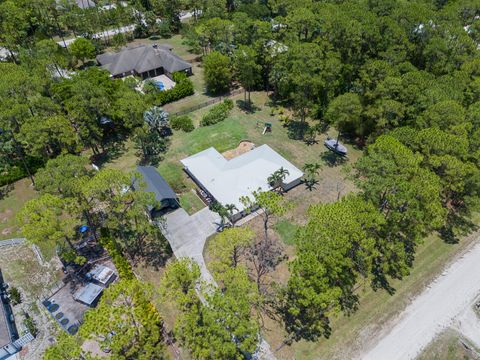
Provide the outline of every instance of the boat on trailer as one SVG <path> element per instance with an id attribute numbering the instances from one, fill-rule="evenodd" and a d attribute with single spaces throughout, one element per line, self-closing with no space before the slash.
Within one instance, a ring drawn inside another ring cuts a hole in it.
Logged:
<path id="1" fill-rule="evenodd" d="M 338 141 L 338 139 L 332 139 L 328 138 L 328 139 L 324 141 L 324 145 L 330 150 L 335 153 L 342 156 L 346 156 L 347 154 L 347 148 Z"/>

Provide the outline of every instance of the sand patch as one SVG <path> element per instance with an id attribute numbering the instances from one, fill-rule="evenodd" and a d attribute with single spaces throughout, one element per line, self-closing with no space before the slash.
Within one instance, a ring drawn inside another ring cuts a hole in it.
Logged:
<path id="1" fill-rule="evenodd" d="M 247 141 L 241 141 L 237 147 L 237 148 L 229 150 L 221 154 L 227 159 L 228 160 L 229 160 L 241 155 L 255 148 L 255 144 L 253 142 Z"/>

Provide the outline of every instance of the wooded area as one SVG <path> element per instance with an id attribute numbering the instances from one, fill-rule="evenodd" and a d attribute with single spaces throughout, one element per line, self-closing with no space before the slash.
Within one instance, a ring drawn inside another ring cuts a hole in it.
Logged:
<path id="1" fill-rule="evenodd" d="M 79 336 L 73 339 L 65 335 L 45 354 L 45 359 L 86 359 L 79 343 L 87 339 L 116 332 L 109 346 L 118 359 L 157 359 L 166 356 L 161 316 L 152 305 L 155 293 L 174 305 L 178 314 L 172 336 L 197 359 L 239 358 L 256 350 L 265 316 L 279 322 L 287 334 L 282 347 L 301 340 L 314 341 L 331 335 L 331 318 L 335 313 L 355 313 L 359 304 L 358 284 L 368 282 L 375 291 L 396 292 L 390 282 L 408 276 L 418 247 L 429 234 L 437 231 L 446 243 L 454 243 L 477 227 L 471 216 L 480 209 L 480 3 L 475 0 L 323 0 L 164 0 L 108 1 L 116 7 L 112 10 L 101 10 L 101 4 L 84 10 L 68 0 L 0 0 L 0 46 L 7 51 L 6 61 L 0 62 L 0 186 L 29 176 L 39 196 L 27 202 L 18 215 L 23 235 L 32 243 L 48 242 L 52 247 L 63 244 L 62 257 L 80 265 L 86 261 L 73 250 L 79 225 L 87 224 L 99 238 L 107 233 L 120 257 L 132 264 L 155 248 L 160 257 L 156 265 L 163 266 L 171 253 L 165 238 L 144 209 L 157 205 L 152 194 L 132 190 L 132 178 L 139 175 L 105 167 L 123 142 L 133 139 L 140 163 L 158 165 L 168 149 L 172 131 L 197 131 L 190 117 L 171 118 L 160 106 L 194 94 L 193 82 L 183 74 L 174 75 L 177 87 L 164 93 L 148 86 L 144 93 L 136 90 L 136 79 L 113 79 L 93 62 L 95 55 L 111 47 L 119 48 L 134 38 L 165 37 L 180 33 L 186 45 L 201 58 L 207 96 L 223 95 L 240 86 L 245 90 L 244 100 L 237 102 L 245 112 L 252 111 L 251 92 L 266 90 L 274 107 L 292 111 L 280 115 L 291 132 L 292 141 L 310 141 L 330 129 L 337 129 L 341 140 L 364 151 L 349 173 L 358 190 L 331 203 L 318 203 L 309 208 L 306 221 L 294 234 L 295 256 L 288 262 L 289 278 L 284 285 L 269 281 L 268 275 L 286 256 L 271 237 L 272 219 L 286 214 L 293 205 L 276 192 L 255 192 L 252 199 L 243 199 L 247 208 L 261 207 L 263 232 L 257 235 L 247 226 L 225 230 L 211 241 L 216 245 L 209 266 L 219 287 L 200 286 L 204 299 L 198 297 L 199 266 L 188 260 L 171 261 L 166 268 L 161 288 L 154 290 L 132 278 L 124 279 L 107 291 L 98 308 L 89 312 Z M 204 115 L 199 125 L 208 127 L 224 120 L 234 105 L 229 99 Z M 314 187 L 320 164 L 305 163 L 305 184 Z M 133 34 L 96 37 L 92 35 L 134 24 Z M 60 46 L 66 38 L 80 36 L 68 47 Z M 184 10 L 193 13 L 189 21 L 181 21 Z M 125 317 L 133 325 L 125 327 Z"/>

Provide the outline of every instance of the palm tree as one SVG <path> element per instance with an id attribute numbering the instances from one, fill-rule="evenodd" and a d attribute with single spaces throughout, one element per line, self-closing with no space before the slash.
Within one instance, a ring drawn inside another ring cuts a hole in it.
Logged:
<path id="1" fill-rule="evenodd" d="M 277 188 L 286 178 L 289 174 L 290 174 L 288 170 L 282 167 L 281 168 L 277 170 L 267 178 L 268 183 L 269 183 L 272 188 Z"/>
<path id="2" fill-rule="evenodd" d="M 303 168 L 305 174 L 305 178 L 304 183 L 305 181 L 306 186 L 309 190 L 313 190 L 314 186 L 317 182 L 316 177 L 318 174 L 319 170 L 321 167 L 321 165 L 317 163 L 306 163 Z"/>
<path id="3" fill-rule="evenodd" d="M 155 106 L 144 112 L 144 121 L 149 125 L 151 129 L 155 130 L 163 137 L 170 135 L 169 118 L 169 113 L 165 111 L 161 108 Z"/>
<path id="4" fill-rule="evenodd" d="M 232 216 L 234 211 L 237 210 L 238 212 L 238 208 L 233 204 L 227 204 L 226 203 L 225 208 L 228 212 L 229 213 L 229 217 L 231 217 Z"/>
<path id="5" fill-rule="evenodd" d="M 286 169 L 282 167 L 280 169 L 276 171 L 276 172 L 281 180 L 282 181 L 284 181 L 288 175 L 290 175 L 289 171 Z"/>

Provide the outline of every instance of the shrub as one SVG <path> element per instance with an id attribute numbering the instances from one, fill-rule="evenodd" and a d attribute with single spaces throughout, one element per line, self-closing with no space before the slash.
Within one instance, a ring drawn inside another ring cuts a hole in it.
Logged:
<path id="1" fill-rule="evenodd" d="M 14 305 L 20 304 L 22 300 L 20 291 L 15 287 L 11 287 L 9 290 L 9 296 L 12 303 Z"/>
<path id="2" fill-rule="evenodd" d="M 127 40 L 124 34 L 122 33 L 118 33 L 113 36 L 112 41 L 113 45 L 115 48 L 117 50 L 123 46 L 127 44 Z"/>
<path id="3" fill-rule="evenodd" d="M 38 329 L 35 322 L 31 316 L 28 313 L 24 312 L 25 320 L 24 318 L 23 324 L 25 327 L 30 333 L 32 335 L 35 337 L 36 337 L 38 333 Z"/>
<path id="4" fill-rule="evenodd" d="M 170 123 L 171 127 L 175 130 L 182 130 L 185 132 L 190 132 L 194 130 L 194 125 L 192 120 L 189 116 L 185 115 L 184 116 L 180 116 L 174 117 L 170 119 Z"/>
<path id="5" fill-rule="evenodd" d="M 227 99 L 221 103 L 214 106 L 209 110 L 209 112 L 204 115 L 200 123 L 201 126 L 208 126 L 213 125 L 226 119 L 230 112 L 233 108 L 233 100 Z"/>
<path id="6" fill-rule="evenodd" d="M 157 23 L 155 27 L 156 29 L 156 33 L 162 38 L 171 38 L 172 36 L 172 32 L 170 26 L 170 22 L 163 20 L 161 23 Z M 152 36 L 151 39 L 153 38 Z"/>
<path id="7" fill-rule="evenodd" d="M 169 90 L 159 91 L 156 95 L 156 103 L 160 106 L 180 99 L 194 94 L 194 88 L 193 84 L 189 78 L 183 73 L 174 73 L 173 78 L 176 83 L 175 87 Z"/>
<path id="8" fill-rule="evenodd" d="M 127 260 L 122 254 L 114 240 L 112 239 L 108 230 L 103 228 L 101 231 L 101 236 L 99 241 L 102 246 L 108 251 L 121 279 L 133 279 L 134 275 L 131 266 Z"/>

